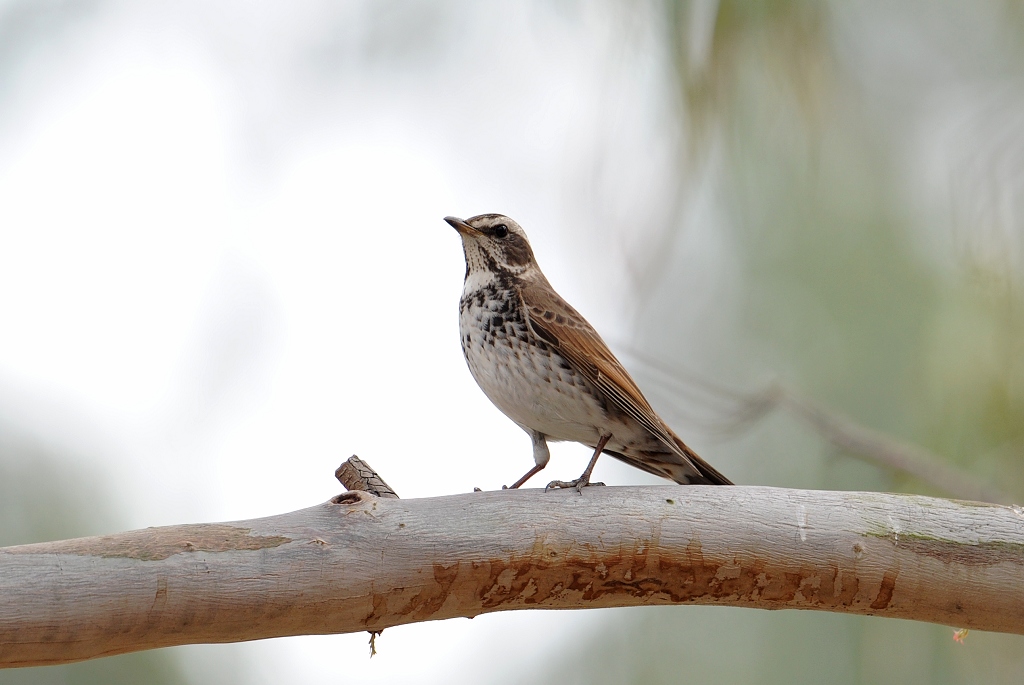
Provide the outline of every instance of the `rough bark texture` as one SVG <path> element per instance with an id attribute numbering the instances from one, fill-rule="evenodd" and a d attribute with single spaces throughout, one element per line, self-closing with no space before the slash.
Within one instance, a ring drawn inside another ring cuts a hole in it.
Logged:
<path id="1" fill-rule="evenodd" d="M 813 609 L 914 619 L 964 628 L 1024 633 L 1024 510 L 1014 507 L 885 494 L 805 491 L 757 487 L 660 486 L 652 487 L 593 487 L 583 491 L 499 491 L 414 500 L 386 499 L 351 491 L 319 506 L 279 516 L 233 523 L 186 525 L 0 549 L 0 666 L 22 666 L 61 663 L 169 645 L 242 641 L 279 636 L 377 630 L 401 624 L 515 609 L 557 609 L 668 604 L 714 604 L 771 609 Z"/>

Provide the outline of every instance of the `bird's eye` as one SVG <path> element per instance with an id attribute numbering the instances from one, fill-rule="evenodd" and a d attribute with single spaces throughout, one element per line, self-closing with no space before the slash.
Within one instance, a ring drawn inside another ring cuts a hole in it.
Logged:
<path id="1" fill-rule="evenodd" d="M 504 238 L 508 236 L 509 230 L 506 224 L 498 224 L 493 228 L 494 234 L 497 238 Z"/>

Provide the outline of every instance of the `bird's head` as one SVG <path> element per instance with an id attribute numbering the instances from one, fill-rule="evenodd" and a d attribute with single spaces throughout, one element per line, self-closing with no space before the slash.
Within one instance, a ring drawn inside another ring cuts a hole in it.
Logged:
<path id="1" fill-rule="evenodd" d="M 467 275 L 477 272 L 506 273 L 513 275 L 519 275 L 537 266 L 535 258 L 525 233 L 518 223 L 506 216 L 498 214 L 481 214 L 465 220 L 450 216 L 444 220 L 458 231 L 462 239 L 467 267 Z"/>

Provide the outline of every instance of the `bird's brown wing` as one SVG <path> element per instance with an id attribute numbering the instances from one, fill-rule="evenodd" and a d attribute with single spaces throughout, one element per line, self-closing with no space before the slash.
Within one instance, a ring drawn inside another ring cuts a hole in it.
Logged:
<path id="1" fill-rule="evenodd" d="M 536 335 L 550 344 L 579 372 L 605 395 L 619 410 L 633 418 L 660 440 L 670 452 L 709 482 L 720 484 L 732 484 L 686 446 L 658 417 L 636 384 L 591 325 L 553 290 L 543 275 L 538 280 L 528 281 L 520 285 L 520 293 L 529 326 Z"/>

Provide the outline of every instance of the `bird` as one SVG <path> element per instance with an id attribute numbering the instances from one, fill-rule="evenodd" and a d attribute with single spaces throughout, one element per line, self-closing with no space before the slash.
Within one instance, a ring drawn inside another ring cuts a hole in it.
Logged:
<path id="1" fill-rule="evenodd" d="M 548 441 L 575 441 L 595 450 L 583 475 L 572 481 L 552 480 L 545 489 L 574 488 L 580 493 L 588 484 L 598 459 L 603 452 L 643 471 L 684 484 L 732 485 L 731 481 L 713 468 L 684 443 L 655 412 L 631 376 L 584 317 L 559 296 L 540 269 L 523 227 L 507 216 L 491 213 L 461 219 L 450 215 L 444 220 L 460 234 L 466 265 L 459 320 L 461 346 L 471 374 L 489 400 L 531 437 L 535 466 L 508 488 L 517 489 L 546 467 L 550 459 Z"/>

